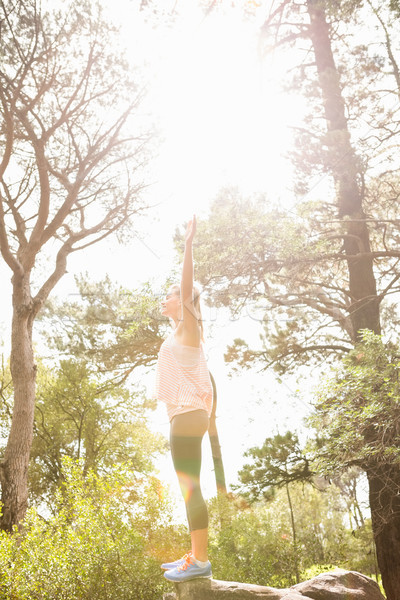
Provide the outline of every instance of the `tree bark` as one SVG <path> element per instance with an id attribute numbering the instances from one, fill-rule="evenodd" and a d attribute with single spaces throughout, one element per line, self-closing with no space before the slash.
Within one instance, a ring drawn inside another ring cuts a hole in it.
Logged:
<path id="1" fill-rule="evenodd" d="M 369 329 L 377 334 L 381 333 L 379 308 L 380 302 L 377 295 L 368 229 L 362 205 L 362 195 L 359 188 L 360 182 L 360 169 L 351 142 L 345 114 L 345 107 L 338 73 L 332 51 L 329 29 L 322 3 L 318 0 L 308 0 L 307 4 L 310 21 L 310 35 L 314 51 L 320 87 L 322 92 L 327 127 L 326 142 L 329 154 L 329 165 L 336 185 L 339 218 L 343 218 L 345 233 L 343 237 L 343 246 L 347 259 L 349 278 L 349 288 L 351 300 L 350 315 L 352 326 L 352 338 L 354 342 L 359 341 L 361 329 Z"/>
<path id="2" fill-rule="evenodd" d="M 113 29 L 98 11 L 92 11 L 88 3 L 78 1 L 65 19 L 49 9 L 44 19 L 38 2 L 17 0 L 11 3 L 0 3 L 5 59 L 0 67 L 0 111 L 1 147 L 5 150 L 0 160 L 0 255 L 13 272 L 13 305 L 11 369 L 15 395 L 11 429 L 0 470 L 3 507 L 2 528 L 9 531 L 24 517 L 28 497 L 27 482 L 29 456 L 33 434 L 35 395 L 35 368 L 32 344 L 32 328 L 35 317 L 56 284 L 65 273 L 68 254 L 96 243 L 113 234 L 143 208 L 137 199 L 145 184 L 134 181 L 133 175 L 146 164 L 145 149 L 151 133 L 134 134 L 128 125 L 130 117 L 139 104 L 142 93 L 126 67 L 126 58 L 113 48 L 112 40 L 117 39 Z M 29 278 L 40 256 L 51 256 L 51 239 L 58 249 L 50 264 L 48 277 L 35 282 L 36 294 L 33 298 Z M 80 49 L 82 68 L 78 69 L 70 51 L 71 45 Z M 99 124 L 98 111 L 106 111 L 107 107 L 114 106 L 109 117 Z M 66 151 L 59 153 L 60 146 Z"/>
<path id="3" fill-rule="evenodd" d="M 287 496 L 290 513 L 292 531 L 293 539 L 293 546 L 295 557 L 295 575 L 296 583 L 300 583 L 300 577 L 298 563 L 297 544 L 297 540 L 294 515 L 293 507 L 289 490 L 289 485 L 286 483 L 285 487 Z"/>
<path id="4" fill-rule="evenodd" d="M 359 188 L 359 171 L 355 154 L 351 144 L 338 72 L 335 65 L 331 46 L 328 23 L 320 0 L 306 0 L 310 21 L 310 33 L 315 55 L 319 81 L 322 92 L 328 131 L 326 141 L 330 155 L 330 166 L 337 188 L 338 213 L 347 229 L 343 244 L 347 259 L 349 278 L 349 288 L 351 299 L 350 314 L 353 330 L 353 342 L 360 340 L 360 330 L 368 329 L 380 335 L 380 303 L 376 290 L 376 283 L 373 268 L 373 261 L 370 251 L 369 233 L 362 206 L 362 195 Z M 372 525 L 378 561 L 387 600 L 400 600 L 400 471 L 388 465 L 382 464 L 372 470 L 367 468 Z"/>
<path id="5" fill-rule="evenodd" d="M 10 366 L 14 389 L 14 407 L 10 431 L 0 472 L 3 512 L 0 524 L 1 528 L 6 531 L 12 531 L 13 526 L 21 521 L 25 514 L 28 500 L 28 468 L 33 435 L 36 369 L 32 345 L 32 300 L 30 294 L 29 276 L 17 272 L 13 277 L 13 312 Z"/>
<path id="6" fill-rule="evenodd" d="M 369 486 L 369 498 L 377 561 L 382 577 L 382 583 L 388 600 L 400 600 L 400 493 L 400 474 L 399 469 L 386 465 L 379 465 L 367 471 Z"/>
<path id="7" fill-rule="evenodd" d="M 217 492 L 217 500 L 220 525 L 222 529 L 227 524 L 229 519 L 221 499 L 227 496 L 227 492 L 224 468 L 216 421 L 217 397 L 217 389 L 215 380 L 210 371 L 210 377 L 213 389 L 213 404 L 210 419 L 209 432 L 209 436 L 214 467 L 214 471 L 215 475 Z"/>
<path id="8" fill-rule="evenodd" d="M 216 423 L 217 393 L 216 383 L 211 373 L 209 373 L 213 388 L 213 406 L 210 418 L 209 432 L 209 436 L 212 454 L 217 490 L 217 494 L 226 494 L 227 492 L 224 468 L 218 433 Z"/>

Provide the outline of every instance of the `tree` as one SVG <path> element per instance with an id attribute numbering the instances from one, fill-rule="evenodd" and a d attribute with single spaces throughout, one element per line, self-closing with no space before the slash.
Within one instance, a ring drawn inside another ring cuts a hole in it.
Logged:
<path id="1" fill-rule="evenodd" d="M 297 191 L 304 195 L 310 191 L 310 182 L 330 176 L 331 185 L 325 185 L 321 198 L 300 202 L 293 218 L 281 209 L 269 210 L 224 192 L 215 204 L 199 244 L 204 250 L 195 258 L 202 263 L 200 280 L 207 286 L 215 304 L 232 304 L 233 311 L 254 299 L 259 302 L 258 316 L 265 321 L 264 349 L 252 351 L 242 339 L 228 350 L 228 359 L 247 366 L 259 358 L 264 369 L 273 364 L 280 372 L 324 358 L 334 360 L 348 353 L 360 339 L 364 329 L 380 334 L 384 299 L 399 291 L 398 251 L 399 223 L 397 218 L 398 168 L 393 161 L 393 150 L 398 147 L 399 124 L 398 105 L 390 106 L 386 100 L 388 96 L 398 99 L 399 91 L 398 67 L 393 54 L 393 38 L 397 22 L 391 23 L 390 6 L 376 3 L 303 1 L 299 3 L 286 0 L 274 5 L 263 26 L 261 45 L 277 47 L 291 45 L 303 49 L 302 59 L 292 66 L 296 74 L 290 85 L 307 95 L 310 111 L 296 135 L 297 151 L 291 156 L 298 172 Z M 387 479 L 386 466 L 382 464 L 368 474 L 374 535 L 384 587 L 389 600 L 399 599 L 400 581 L 400 520 L 397 511 L 383 517 L 379 500 Z M 359 31 L 366 19 L 374 19 L 379 29 L 380 43 L 375 54 L 351 35 L 353 30 Z M 385 498 L 387 507 L 394 506 L 397 501 L 392 489 Z M 367 133 L 361 133 L 361 124 L 368 125 Z M 396 476 L 396 487 L 400 489 L 400 479 Z"/>
<path id="2" fill-rule="evenodd" d="M 366 521 L 363 527 L 356 531 L 349 529 L 345 502 L 338 487 L 330 484 L 322 492 L 315 486 L 295 482 L 290 484 L 291 496 L 296 522 L 297 548 L 293 544 L 290 513 L 287 509 L 287 497 L 284 488 L 278 489 L 272 498 L 266 502 L 262 499 L 249 504 L 240 496 L 228 497 L 223 504 L 226 515 L 223 527 L 219 522 L 217 510 L 210 511 L 210 560 L 214 559 L 217 578 L 226 580 L 253 581 L 261 585 L 287 588 L 295 583 L 296 564 L 302 581 L 337 567 L 372 575 L 376 575 L 370 520 Z"/>
<path id="3" fill-rule="evenodd" d="M 51 512 L 42 518 L 35 507 L 30 507 L 24 520 L 24 526 L 17 536 L 0 531 L 0 590 L 4 599 L 12 593 L 17 598 L 66 598 L 70 600 L 122 598 L 135 598 L 149 600 L 162 596 L 168 585 L 160 575 L 160 559 L 185 547 L 187 540 L 182 531 L 172 526 L 173 504 L 166 494 L 160 494 L 160 482 L 154 477 L 137 478 L 130 470 L 115 466 L 111 473 L 102 476 L 91 471 L 84 475 L 81 462 L 66 458 L 63 462 L 63 485 L 52 500 Z"/>
<path id="4" fill-rule="evenodd" d="M 307 0 L 306 7 L 309 20 L 307 35 L 312 44 L 318 83 L 324 109 L 326 132 L 323 142 L 326 149 L 327 166 L 336 186 L 336 208 L 344 230 L 339 235 L 342 245 L 342 253 L 348 273 L 349 318 L 351 325 L 351 338 L 353 343 L 359 342 L 362 330 L 367 329 L 377 334 L 381 332 L 380 317 L 380 304 L 383 297 L 377 293 L 374 259 L 380 256 L 394 256 L 385 249 L 383 253 L 371 251 L 370 234 L 363 204 L 365 193 L 365 174 L 351 142 L 345 100 L 339 74 L 334 58 L 332 25 L 322 3 L 317 0 Z M 374 535 L 377 548 L 377 555 L 384 587 L 389 600 L 399 598 L 400 571 L 398 558 L 400 554 L 400 514 L 396 508 L 400 486 L 400 473 L 382 463 L 366 470 L 370 489 L 370 502 Z M 384 294 L 388 292 L 398 280 L 400 274 L 389 269 L 390 274 Z M 397 68 L 392 54 L 388 51 L 388 63 Z M 391 142 L 396 142 L 397 128 L 395 124 Z M 395 489 L 386 484 L 394 477 Z M 395 89 L 399 92 L 399 82 L 395 76 Z M 353 10 L 358 8 L 358 3 L 352 2 Z M 390 46 L 386 37 L 386 50 L 390 51 Z M 394 121 L 391 114 L 388 121 Z M 381 132 L 380 143 L 384 140 Z"/>
<path id="5" fill-rule="evenodd" d="M 153 470 L 153 458 L 167 450 L 167 442 L 159 435 L 152 433 L 147 426 L 147 412 L 152 403 L 139 392 L 130 389 L 122 384 L 116 385 L 112 378 L 107 379 L 91 371 L 86 363 L 73 359 L 61 361 L 58 368 L 47 369 L 39 367 L 33 439 L 29 472 L 29 492 L 32 499 L 49 501 L 62 482 L 62 462 L 66 456 L 81 461 L 84 475 L 91 471 L 100 474 L 110 473 L 115 466 L 124 464 L 141 478 Z"/>
<path id="6" fill-rule="evenodd" d="M 73 252 L 82 250 L 130 224 L 131 218 L 143 208 L 139 194 L 144 185 L 140 179 L 139 170 L 146 158 L 145 148 L 150 135 L 133 119 L 141 96 L 137 83 L 133 81 L 112 25 L 104 18 L 97 4 L 77 0 L 46 13 L 34 0 L 1 2 L 3 60 L 0 71 L 0 91 L 1 113 L 0 140 L 3 153 L 0 165 L 0 252 L 12 273 L 13 299 L 12 335 L 10 365 L 14 390 L 14 400 L 12 422 L 0 470 L 3 510 L 1 527 L 7 531 L 23 517 L 27 503 L 27 473 L 33 433 L 36 370 L 32 345 L 32 330 L 35 319 L 52 290 L 66 271 L 67 258 Z"/>
<path id="7" fill-rule="evenodd" d="M 147 369 L 155 365 L 158 352 L 167 329 L 167 320 L 160 314 L 159 305 L 160 298 L 154 293 L 149 284 L 144 284 L 137 289 L 129 289 L 114 283 L 107 277 L 99 282 L 91 281 L 86 274 L 75 278 L 77 289 L 76 301 L 60 301 L 55 298 L 48 301 L 41 314 L 39 332 L 49 349 L 62 358 L 83 360 L 93 369 L 114 380 L 116 384 L 126 381 L 136 369 Z"/>
<path id="8" fill-rule="evenodd" d="M 153 471 L 155 457 L 167 451 L 167 442 L 161 435 L 151 432 L 148 427 L 148 412 L 154 408 L 154 401 L 147 399 L 142 390 L 129 387 L 124 383 L 116 383 L 115 378 L 96 371 L 82 359 L 62 359 L 47 368 L 42 360 L 38 360 L 38 368 L 33 441 L 30 455 L 29 476 L 29 498 L 37 504 L 43 501 L 49 508 L 57 490 L 63 482 L 62 468 L 63 460 L 67 457 L 80 462 L 84 476 L 90 471 L 100 475 L 111 473 L 114 468 L 122 465 L 140 477 L 144 477 Z M 0 408 L 0 431 L 5 433 L 9 430 L 12 412 L 12 385 L 7 369 L 3 369 L 0 378 L 1 399 Z"/>
<path id="9" fill-rule="evenodd" d="M 96 283 L 81 275 L 76 277 L 77 295 L 73 301 L 63 301 L 53 298 L 47 302 L 38 320 L 37 334 L 43 339 L 48 352 L 42 360 L 39 371 L 29 483 L 30 497 L 44 496 L 48 498 L 61 481 L 62 463 L 64 455 L 83 460 L 84 471 L 108 472 L 114 464 L 127 463 L 135 471 L 145 473 L 152 468 L 153 455 L 166 450 L 166 442 L 148 430 L 146 412 L 154 407 L 154 401 L 147 398 L 131 377 L 134 371 L 154 365 L 166 320 L 159 314 L 158 300 L 147 284 L 136 290 L 129 290 L 112 283 L 108 277 Z"/>
<path id="10" fill-rule="evenodd" d="M 286 492 L 289 507 L 295 557 L 297 553 L 297 539 L 295 521 L 292 501 L 288 483 L 296 481 L 310 482 L 313 474 L 310 469 L 309 460 L 300 447 L 297 435 L 289 431 L 284 436 L 279 434 L 271 438 L 267 438 L 261 448 L 257 447 L 252 448 L 245 453 L 245 457 L 251 457 L 252 462 L 244 465 L 243 469 L 239 472 L 239 479 L 242 485 L 242 489 L 247 490 L 253 499 L 257 499 L 261 495 L 268 498 L 274 488 L 284 487 Z M 300 575 L 298 563 L 296 558 L 295 565 L 296 584 L 300 582 Z"/>
<path id="11" fill-rule="evenodd" d="M 334 479 L 334 484 L 340 489 L 342 496 L 345 500 L 347 508 L 350 527 L 353 527 L 353 530 L 358 530 L 364 525 L 365 517 L 361 509 L 358 497 L 359 482 L 362 475 L 362 470 L 356 466 L 348 468 L 341 476 Z"/>
<path id="12" fill-rule="evenodd" d="M 210 420 L 209 435 L 216 481 L 217 493 L 220 494 L 227 494 L 225 475 L 219 438 L 216 422 L 217 398 L 217 388 L 215 380 L 211 372 L 210 373 L 213 390 L 213 401 L 212 412 L 210 416 Z"/>
<path id="13" fill-rule="evenodd" d="M 372 518 L 378 528 L 374 535 L 382 536 L 384 523 L 390 522 L 399 509 L 398 500 L 399 429 L 400 417 L 399 401 L 400 395 L 398 376 L 399 366 L 399 348 L 391 343 L 385 344 L 381 337 L 366 331 L 363 335 L 363 340 L 349 353 L 335 373 L 320 390 L 314 416 L 310 419 L 319 432 L 316 463 L 324 472 L 339 473 L 349 468 L 356 467 L 363 469 L 369 475 L 369 480 L 376 484 L 380 481 L 380 487 L 370 486 L 370 495 L 371 507 L 379 506 L 378 514 L 372 512 Z M 385 473 L 387 480 L 382 480 Z"/>
<path id="14" fill-rule="evenodd" d="M 271 438 L 266 439 L 262 447 L 253 447 L 246 451 L 245 456 L 252 459 L 251 463 L 245 465 L 239 473 L 239 478 L 242 484 L 242 489 L 246 491 L 249 497 L 253 500 L 263 497 L 267 499 L 271 496 L 271 488 L 287 487 L 291 483 L 297 481 L 308 482 L 312 480 L 313 473 L 310 466 L 310 460 L 299 445 L 298 436 L 289 431 L 284 435 L 278 434 Z"/>

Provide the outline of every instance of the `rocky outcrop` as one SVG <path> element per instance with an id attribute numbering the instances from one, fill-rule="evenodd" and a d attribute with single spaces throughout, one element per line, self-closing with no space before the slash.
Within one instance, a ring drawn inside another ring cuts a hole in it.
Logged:
<path id="1" fill-rule="evenodd" d="M 286 589 L 281 589 L 241 583 L 220 581 L 211 579 L 199 579 L 178 584 L 175 584 L 175 593 L 164 594 L 164 600 L 255 600 L 259 599 L 268 600 L 385 600 L 379 589 L 378 585 L 371 579 L 357 572 L 340 570 L 336 570 L 332 572 L 321 574 L 311 580 L 296 585 Z"/>

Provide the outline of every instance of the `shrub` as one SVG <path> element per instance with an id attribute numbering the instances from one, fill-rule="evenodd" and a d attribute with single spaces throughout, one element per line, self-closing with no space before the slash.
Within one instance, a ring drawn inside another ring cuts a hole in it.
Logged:
<path id="1" fill-rule="evenodd" d="M 57 493 L 51 513 L 44 518 L 34 507 L 29 510 L 20 530 L 11 534 L 1 533 L 0 562 L 0 600 L 156 600 L 160 598 L 168 585 L 162 576 L 154 543 L 161 538 L 166 549 L 182 536 L 179 531 L 175 531 L 171 521 L 171 511 L 167 501 L 160 492 L 160 482 L 154 478 L 140 479 L 129 471 L 117 468 L 108 477 L 100 477 L 91 472 L 85 475 L 80 464 L 69 459 L 65 461 L 63 468 L 65 483 Z"/>

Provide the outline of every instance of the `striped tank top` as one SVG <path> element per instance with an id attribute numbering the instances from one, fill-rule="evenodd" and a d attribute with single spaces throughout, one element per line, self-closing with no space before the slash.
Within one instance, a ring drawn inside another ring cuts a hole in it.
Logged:
<path id="1" fill-rule="evenodd" d="M 174 416 L 194 410 L 201 409 L 206 410 L 209 416 L 211 415 L 213 395 L 211 382 L 203 349 L 179 344 L 173 333 L 162 343 L 158 356 L 156 375 L 155 395 L 157 399 L 165 402 L 170 422 Z"/>

